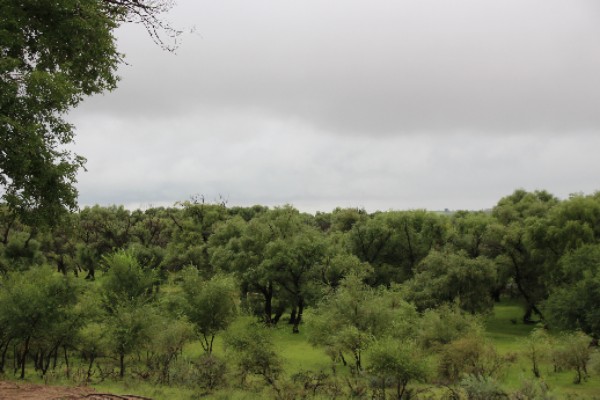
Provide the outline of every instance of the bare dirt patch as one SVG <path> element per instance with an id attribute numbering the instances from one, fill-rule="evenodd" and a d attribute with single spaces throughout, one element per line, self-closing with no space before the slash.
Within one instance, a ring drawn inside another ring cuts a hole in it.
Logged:
<path id="1" fill-rule="evenodd" d="M 148 398 L 134 395 L 120 395 L 96 392 L 93 388 L 87 387 L 64 387 L 39 385 L 22 382 L 0 381 L 0 400 L 77 400 L 81 399 L 94 400 L 152 400 Z"/>

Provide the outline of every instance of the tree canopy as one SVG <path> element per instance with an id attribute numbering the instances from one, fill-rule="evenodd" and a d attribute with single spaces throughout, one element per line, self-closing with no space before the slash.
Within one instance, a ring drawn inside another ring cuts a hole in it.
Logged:
<path id="1" fill-rule="evenodd" d="M 124 21 L 143 22 L 156 39 L 156 29 L 164 26 L 157 16 L 169 7 L 170 1 L 134 0 L 33 0 L 8 1 L 3 0 L 0 4 L 0 121 L 0 183 L 5 201 L 23 216 L 35 217 L 38 222 L 51 222 L 66 208 L 75 208 L 77 198 L 76 173 L 84 164 L 84 158 L 67 149 L 67 145 L 73 142 L 75 128 L 64 119 L 65 114 L 80 103 L 83 97 L 115 89 L 118 79 L 116 71 L 124 56 L 117 51 L 114 30 Z"/>

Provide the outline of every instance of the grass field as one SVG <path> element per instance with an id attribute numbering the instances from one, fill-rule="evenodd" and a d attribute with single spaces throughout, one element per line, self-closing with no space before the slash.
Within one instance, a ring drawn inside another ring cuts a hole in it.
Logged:
<path id="1" fill-rule="evenodd" d="M 513 364 L 507 366 L 502 381 L 504 388 L 513 391 L 519 388 L 524 380 L 534 380 L 531 364 L 525 353 L 525 340 L 536 326 L 521 322 L 522 310 L 518 303 L 505 302 L 496 306 L 492 315 L 488 316 L 485 322 L 486 334 L 499 352 L 503 354 L 511 353 L 516 354 L 517 358 Z M 600 399 L 600 377 L 592 376 L 586 381 L 580 384 L 573 383 L 574 371 L 554 372 L 552 364 L 548 361 L 543 361 L 541 367 L 542 380 L 550 387 L 550 392 L 560 399 L 567 398 Z"/>

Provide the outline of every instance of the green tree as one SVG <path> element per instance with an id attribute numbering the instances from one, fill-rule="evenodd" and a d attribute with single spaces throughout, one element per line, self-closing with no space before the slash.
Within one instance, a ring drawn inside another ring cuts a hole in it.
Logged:
<path id="1" fill-rule="evenodd" d="M 163 313 L 157 313 L 154 323 L 149 329 L 153 332 L 150 340 L 145 347 L 147 351 L 148 357 L 147 363 L 152 372 L 156 372 L 160 383 L 166 384 L 170 383 L 170 369 L 172 364 L 182 352 L 185 344 L 191 341 L 195 338 L 193 325 L 186 318 L 178 318 Z"/>
<path id="2" fill-rule="evenodd" d="M 109 348 L 117 357 L 119 362 L 119 377 L 124 378 L 126 369 L 126 356 L 136 351 L 144 348 L 147 344 L 151 342 L 153 336 L 152 331 L 156 326 L 157 312 L 155 308 L 150 304 L 145 303 L 137 304 L 130 302 L 123 302 L 111 307 L 111 312 L 107 315 L 106 322 L 106 327 L 109 332 L 107 336 L 107 340 Z"/>
<path id="3" fill-rule="evenodd" d="M 327 249 L 327 244 L 323 233 L 312 227 L 306 226 L 289 236 L 282 237 L 268 244 L 265 254 L 264 266 L 272 275 L 277 282 L 287 293 L 291 297 L 292 307 L 292 315 L 290 323 L 293 324 L 293 332 L 298 333 L 304 310 L 311 295 L 315 290 L 315 284 L 318 279 L 319 265 L 323 264 Z"/>
<path id="4" fill-rule="evenodd" d="M 377 213 L 354 224 L 348 234 L 348 244 L 350 251 L 362 261 L 367 262 L 374 267 L 374 278 L 371 283 L 375 285 L 388 285 L 393 282 L 400 283 L 410 278 L 413 274 L 413 270 L 424 257 L 433 249 L 440 249 L 448 239 L 449 225 L 445 217 L 422 210 L 409 211 Z"/>
<path id="5" fill-rule="evenodd" d="M 561 337 L 558 345 L 553 348 L 554 355 L 553 356 L 559 367 L 575 370 L 576 374 L 574 378 L 574 383 L 578 384 L 582 382 L 582 380 L 588 377 L 588 373 L 587 366 L 592 354 L 592 349 L 590 345 L 591 338 L 580 332 L 576 332 L 572 333 L 566 334 Z"/>
<path id="6" fill-rule="evenodd" d="M 547 270 L 544 257 L 540 257 L 536 243 L 532 234 L 532 229 L 545 219 L 550 211 L 558 204 L 558 200 L 546 191 L 527 192 L 523 190 L 516 190 L 512 195 L 502 198 L 494 208 L 492 214 L 500 224 L 493 228 L 498 230 L 491 235 L 496 238 L 494 245 L 501 256 L 497 257 L 497 262 L 502 262 L 511 272 L 511 277 L 517 289 L 525 304 L 524 322 L 531 322 L 531 317 L 534 312 L 542 319 L 542 313 L 539 307 L 547 295 L 548 291 L 546 276 Z"/>
<path id="7" fill-rule="evenodd" d="M 474 376 L 478 378 L 487 377 L 496 377 L 508 363 L 508 359 L 499 355 L 494 346 L 485 340 L 481 334 L 475 333 L 462 337 L 444 346 L 442 349 L 438 363 L 438 372 L 441 378 L 449 382 L 456 382 L 465 374 Z"/>
<path id="8" fill-rule="evenodd" d="M 550 349 L 550 340 L 546 331 L 539 329 L 534 329 L 524 343 L 526 344 L 525 349 L 526 355 L 532 363 L 532 372 L 536 378 L 540 378 L 541 374 L 539 366 L 541 361 L 547 357 Z"/>
<path id="9" fill-rule="evenodd" d="M 80 268 L 87 271 L 86 279 L 95 279 L 95 272 L 103 256 L 118 250 L 123 250 L 131 243 L 132 239 L 133 219 L 130 211 L 121 206 L 102 207 L 97 205 L 92 207 L 86 207 L 78 213 L 78 243 L 76 246 L 76 254 L 75 258 Z"/>
<path id="10" fill-rule="evenodd" d="M 345 278 L 335 292 L 330 293 L 319 305 L 310 322 L 312 326 L 310 340 L 311 344 L 325 346 L 328 353 L 335 361 L 340 360 L 346 365 L 346 356 L 350 355 L 354 360 L 353 368 L 357 371 L 361 371 L 363 355 L 374 340 L 393 334 L 404 339 L 410 338 L 412 334 L 411 329 L 416 326 L 417 314 L 413 306 L 399 298 L 397 293 L 386 290 L 375 290 L 364 283 L 359 275 L 352 274 Z"/>
<path id="11" fill-rule="evenodd" d="M 445 304 L 434 309 L 425 310 L 422 314 L 418 322 L 418 327 L 417 340 L 422 347 L 436 351 L 440 349 L 445 345 L 453 341 L 472 334 L 478 334 L 483 328 L 478 317 L 464 312 L 455 304 Z"/>
<path id="12" fill-rule="evenodd" d="M 410 299 L 422 310 L 438 306 L 444 303 L 451 303 L 455 301 L 462 309 L 471 313 L 490 311 L 493 305 L 493 300 L 491 296 L 492 289 L 496 281 L 496 269 L 492 261 L 482 256 L 472 259 L 462 252 L 454 253 L 432 251 L 419 265 L 415 270 L 415 276 L 407 285 Z"/>
<path id="13" fill-rule="evenodd" d="M 225 204 L 207 204 L 202 198 L 179 203 L 179 208 L 168 209 L 168 214 L 174 225 L 172 237 L 167 246 L 166 256 L 162 263 L 163 268 L 170 271 L 177 271 L 191 265 L 200 270 L 206 279 L 217 273 L 210 261 L 209 248 L 209 240 L 219 223 L 229 218 Z"/>
<path id="14" fill-rule="evenodd" d="M 0 322 L 5 344 L 12 342 L 17 345 L 15 357 L 21 370 L 20 375 L 22 380 L 25 376 L 26 362 L 32 348 L 37 346 L 37 350 L 43 351 L 45 356 L 57 349 L 68 336 L 69 330 L 76 329 L 73 325 L 80 322 L 75 318 L 73 308 L 77 301 L 78 292 L 75 288 L 75 282 L 70 278 L 54 272 L 49 267 L 39 267 L 27 271 L 10 273 L 0 281 Z M 3 350 L 3 365 L 6 352 L 6 346 Z"/>
<path id="15" fill-rule="evenodd" d="M 139 264 L 133 255 L 124 251 L 120 251 L 104 257 L 103 261 L 107 269 L 106 273 L 103 277 L 101 284 L 102 288 L 103 305 L 109 312 L 116 306 L 123 303 L 147 303 L 152 299 L 153 293 L 153 288 L 156 282 L 156 279 L 152 271 L 144 271 Z"/>
<path id="16" fill-rule="evenodd" d="M 554 288 L 544 305 L 544 309 L 547 314 L 548 321 L 552 327 L 562 330 L 572 330 L 579 329 L 598 340 L 600 336 L 600 312 L 598 308 L 600 301 L 600 245 L 585 245 L 572 252 L 566 254 L 559 260 L 560 273 L 563 278 L 561 285 Z"/>
<path id="17" fill-rule="evenodd" d="M 368 353 L 368 363 L 367 370 L 373 377 L 377 387 L 384 391 L 386 387 L 391 385 L 395 386 L 396 390 L 394 398 L 399 400 L 402 399 L 406 391 L 408 383 L 412 381 L 424 381 L 427 377 L 427 367 L 426 360 L 415 342 L 387 338 L 378 341 L 372 346 Z"/>
<path id="18" fill-rule="evenodd" d="M 234 273 L 241 284 L 242 297 L 248 298 L 253 292 L 261 295 L 263 299 L 263 309 L 261 313 L 264 321 L 267 325 L 276 324 L 285 310 L 285 305 L 283 291 L 279 281 L 282 273 L 277 268 L 282 265 L 274 261 L 274 257 L 278 257 L 284 254 L 276 250 L 283 241 L 290 240 L 313 221 L 301 214 L 291 206 L 285 206 L 264 212 L 247 222 L 239 216 L 231 219 L 219 225 L 209 240 L 209 251 L 211 262 L 215 267 L 227 272 Z"/>
<path id="19" fill-rule="evenodd" d="M 183 284 L 184 296 L 186 301 L 184 311 L 190 321 L 194 324 L 197 331 L 201 336 L 201 344 L 205 352 L 212 353 L 214 339 L 217 334 L 227 328 L 237 315 L 237 292 L 233 278 L 222 275 L 216 275 L 206 282 L 202 280 L 197 270 L 193 268 L 188 268 L 183 275 Z"/>
<path id="20" fill-rule="evenodd" d="M 74 135 L 73 128 L 64 118 L 65 114 L 80 103 L 84 97 L 116 88 L 117 79 L 116 70 L 123 57 L 117 50 L 114 31 L 122 21 L 139 20 L 151 28 L 161 27 L 157 16 L 168 7 L 169 2 L 142 0 L 25 0 L 0 2 L 0 54 L 0 186 L 5 188 L 3 197 L 11 207 L 20 211 L 23 218 L 49 222 L 66 207 L 75 208 L 77 192 L 74 186 L 77 170 L 83 165 L 84 159 L 68 150 L 67 146 L 72 143 Z"/>
<path id="21" fill-rule="evenodd" d="M 240 319 L 231 326 L 226 333 L 224 339 L 225 348 L 234 362 L 238 370 L 242 385 L 249 374 L 256 375 L 262 377 L 267 384 L 274 387 L 282 371 L 282 361 L 275 349 L 272 336 L 272 331 L 263 326 Z"/>
<path id="22" fill-rule="evenodd" d="M 152 302 L 155 298 L 153 290 L 156 279 L 152 271 L 144 271 L 131 253 L 120 251 L 104 257 L 103 261 L 108 271 L 102 277 L 100 294 L 108 332 L 107 339 L 109 348 L 118 356 L 121 379 L 125 374 L 125 357 L 141 348 L 150 341 L 152 328 L 155 324 L 158 314 Z"/>

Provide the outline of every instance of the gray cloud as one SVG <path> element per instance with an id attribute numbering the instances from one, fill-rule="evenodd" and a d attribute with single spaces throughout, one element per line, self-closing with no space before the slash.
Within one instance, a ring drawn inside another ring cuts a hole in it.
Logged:
<path id="1" fill-rule="evenodd" d="M 180 2 L 172 18 L 184 26 L 196 25 L 198 35 L 186 35 L 177 56 L 165 55 L 149 41 L 139 27 L 125 27 L 121 35 L 121 43 L 131 65 L 122 69 L 123 80 L 117 94 L 90 101 L 97 110 L 149 116 L 192 113 L 210 114 L 218 110 L 257 111 L 280 118 L 297 119 L 335 133 L 358 133 L 365 134 L 465 130 L 485 132 L 516 132 L 533 129 L 560 132 L 600 128 L 600 51 L 600 29 L 598 8 L 593 1 L 513 0 L 500 2 L 468 0 L 361 1 L 357 0 L 283 2 L 264 0 L 249 2 L 239 0 L 219 2 Z"/>
<path id="2" fill-rule="evenodd" d="M 336 206 L 364 206 L 371 210 L 395 208 L 487 208 L 519 186 L 530 190 L 544 188 L 563 197 L 574 191 L 592 192 L 597 186 L 600 115 L 600 7 L 594 0 L 502 0 L 406 0 L 402 1 L 308 0 L 300 2 L 224 0 L 218 1 L 180 1 L 170 17 L 176 26 L 197 26 L 197 34 L 186 34 L 176 56 L 155 47 L 140 26 L 124 26 L 119 32 L 120 47 L 129 62 L 119 70 L 123 79 L 115 92 L 86 100 L 70 117 L 78 128 L 78 142 L 74 149 L 88 158 L 88 172 L 80 174 L 81 204 L 120 203 L 132 205 L 171 204 L 198 192 L 212 198 L 223 195 L 236 205 L 292 203 L 306 210 L 329 210 Z"/>

